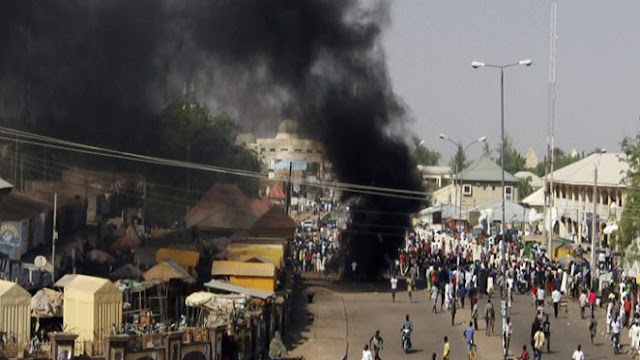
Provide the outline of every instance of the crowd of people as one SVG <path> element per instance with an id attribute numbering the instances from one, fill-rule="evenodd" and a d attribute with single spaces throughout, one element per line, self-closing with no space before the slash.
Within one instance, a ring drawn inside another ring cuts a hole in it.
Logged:
<path id="1" fill-rule="evenodd" d="M 591 270 L 587 261 L 578 257 L 573 261 L 564 264 L 552 262 L 540 246 L 536 245 L 526 255 L 523 243 L 514 239 L 503 239 L 499 236 L 486 238 L 481 242 L 465 233 L 460 237 L 419 227 L 407 234 L 405 247 L 399 251 L 399 255 L 389 272 L 392 301 L 395 301 L 399 281 L 405 281 L 409 300 L 417 289 L 418 279 L 425 283 L 433 313 L 448 312 L 453 326 L 458 308 L 470 307 L 471 319 L 464 333 L 469 358 L 473 358 L 477 349 L 474 337 L 478 327 L 478 318 L 483 317 L 487 337 L 496 333 L 496 312 L 501 311 L 504 315 L 508 312 L 499 301 L 495 307 L 492 298 L 500 298 L 504 294 L 506 309 L 510 308 L 515 293 L 530 294 L 533 318 L 530 344 L 523 345 L 519 358 L 529 359 L 529 345 L 534 359 L 541 359 L 543 352 L 551 352 L 551 329 L 552 319 L 557 319 L 561 311 L 568 311 L 567 300 L 579 302 L 582 319 L 588 318 L 588 326 L 592 341 L 597 333 L 596 310 L 602 308 L 606 313 L 607 330 L 616 354 L 619 349 L 622 329 L 627 326 L 631 349 L 636 354 L 640 349 L 640 300 L 634 279 L 625 281 L 622 272 L 615 262 L 604 263 L 598 274 L 602 274 L 607 265 L 611 272 L 611 280 L 598 290 L 592 288 Z M 502 326 L 497 327 L 502 336 L 504 356 L 510 351 L 513 326 L 510 317 L 502 316 Z M 450 343 L 445 338 L 442 359 L 448 359 L 451 351 Z M 573 354 L 573 359 L 582 360 L 585 356 L 580 343 Z M 484 296 L 488 298 L 483 309 L 479 309 L 478 298 Z M 374 350 L 374 358 L 378 359 L 378 350 Z"/>

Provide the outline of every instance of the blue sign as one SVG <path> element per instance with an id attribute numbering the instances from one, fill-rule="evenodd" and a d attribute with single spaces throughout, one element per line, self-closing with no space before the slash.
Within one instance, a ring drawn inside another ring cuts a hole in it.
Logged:
<path id="1" fill-rule="evenodd" d="M 22 224 L 19 222 L 3 222 L 0 226 L 0 252 L 8 255 L 13 258 L 16 254 L 16 249 L 20 247 L 20 245 L 22 238 Z"/>

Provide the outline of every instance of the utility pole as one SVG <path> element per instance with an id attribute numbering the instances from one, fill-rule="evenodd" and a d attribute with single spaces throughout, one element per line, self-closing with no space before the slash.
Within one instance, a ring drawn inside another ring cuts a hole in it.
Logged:
<path id="1" fill-rule="evenodd" d="M 548 198 L 545 198 L 545 206 L 548 211 L 548 230 L 545 223 L 545 234 L 547 243 L 547 254 L 551 260 L 552 241 L 554 233 L 554 225 L 552 215 L 554 204 L 554 199 L 553 178 L 555 155 L 554 148 L 555 114 L 556 86 L 556 58 L 557 22 L 557 2 L 553 0 L 551 7 L 550 52 L 549 82 L 548 117 L 548 160 L 550 163 Z M 545 222 L 547 221 L 547 213 L 545 210 Z M 545 190 L 547 185 L 545 181 Z"/>
<path id="2" fill-rule="evenodd" d="M 52 265 L 52 282 L 55 282 L 55 246 L 58 236 L 56 223 L 57 219 L 57 193 L 54 193 L 53 219 L 52 230 L 53 228 L 52 235 L 52 255 L 51 259 Z"/>
<path id="3" fill-rule="evenodd" d="M 595 273 L 597 266 L 596 262 L 596 258 L 597 238 L 597 229 L 598 229 L 596 221 L 597 207 L 597 190 L 598 168 L 596 165 L 594 172 L 593 200 L 592 226 L 591 251 L 591 278 L 592 288 L 594 288 L 597 280 Z"/>

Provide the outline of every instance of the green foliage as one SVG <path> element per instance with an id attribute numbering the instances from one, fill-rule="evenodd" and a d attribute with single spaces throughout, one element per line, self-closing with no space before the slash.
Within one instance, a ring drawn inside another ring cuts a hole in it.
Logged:
<path id="1" fill-rule="evenodd" d="M 509 136 L 505 136 L 504 141 L 504 154 L 505 158 L 504 163 L 504 170 L 512 174 L 519 171 L 525 170 L 525 165 L 526 159 L 521 154 L 517 152 Z M 497 162 L 499 166 L 501 164 L 502 154 L 501 146 L 499 145 L 496 150 L 498 157 Z"/>
<path id="2" fill-rule="evenodd" d="M 622 142 L 622 150 L 625 154 L 629 167 L 625 175 L 625 184 L 630 187 L 627 193 L 626 199 L 620 225 L 620 244 L 623 250 L 627 246 L 640 235 L 640 141 L 640 133 L 633 137 L 625 137 Z"/>
<path id="3" fill-rule="evenodd" d="M 583 157 L 579 155 L 572 156 L 561 149 L 556 147 L 554 150 L 554 171 L 561 168 L 566 166 L 581 159 Z M 545 172 L 545 166 L 549 167 L 550 165 L 547 161 L 547 156 L 545 156 L 544 161 L 538 164 L 534 172 L 539 176 L 544 178 Z"/>
<path id="4" fill-rule="evenodd" d="M 414 160 L 416 164 L 428 166 L 434 166 L 438 164 L 441 154 L 434 150 L 429 149 L 419 138 L 413 136 L 413 140 L 415 147 L 413 154 Z"/>
<path id="5" fill-rule="evenodd" d="M 490 146 L 488 141 L 484 141 L 483 144 L 483 154 L 484 156 L 488 156 L 491 159 L 493 159 L 492 154 L 492 150 L 491 152 Z"/>
<path id="6" fill-rule="evenodd" d="M 464 169 L 466 161 L 467 161 L 466 155 L 462 146 L 462 145 L 458 144 L 456 153 L 454 155 L 451 159 L 449 163 L 449 165 L 454 173 L 458 173 Z"/>
<path id="7" fill-rule="evenodd" d="M 519 190 L 520 194 L 519 195 L 521 199 L 525 198 L 532 193 L 533 193 L 533 188 L 531 184 L 532 180 L 530 176 L 528 177 L 519 179 Z"/>
<path id="8" fill-rule="evenodd" d="M 211 116 L 208 109 L 204 106 L 194 102 L 179 100 L 168 105 L 160 114 L 160 137 L 165 146 L 162 156 L 178 160 L 257 172 L 261 171 L 261 163 L 256 153 L 234 143 L 240 126 L 226 113 Z M 166 221 L 182 220 L 187 209 L 201 198 L 204 193 L 216 182 L 227 182 L 237 184 L 250 198 L 258 193 L 259 179 L 190 169 L 174 168 L 169 170 L 165 167 L 153 167 L 149 169 L 151 181 L 168 186 L 151 189 L 148 199 L 148 211 L 152 219 Z"/>

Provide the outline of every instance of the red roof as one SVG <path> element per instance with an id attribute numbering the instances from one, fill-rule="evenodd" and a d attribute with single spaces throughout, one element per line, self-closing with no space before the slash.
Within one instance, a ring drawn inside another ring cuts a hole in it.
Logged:
<path id="1" fill-rule="evenodd" d="M 235 184 L 217 183 L 210 188 L 200 201 L 189 210 L 186 216 L 188 225 L 209 228 L 236 230 L 245 230 L 249 229 L 256 219 L 265 213 L 269 207 L 269 199 L 255 200 L 248 198 Z"/>
<path id="2" fill-rule="evenodd" d="M 285 198 L 285 194 L 281 186 L 277 184 L 273 184 L 270 188 L 269 197 L 271 199 L 283 199 Z"/>
<path id="3" fill-rule="evenodd" d="M 297 225 L 296 225 L 295 221 L 284 212 L 280 206 L 272 206 L 269 210 L 256 221 L 251 228 L 250 233 L 253 236 L 264 236 L 287 237 L 292 236 Z"/>

